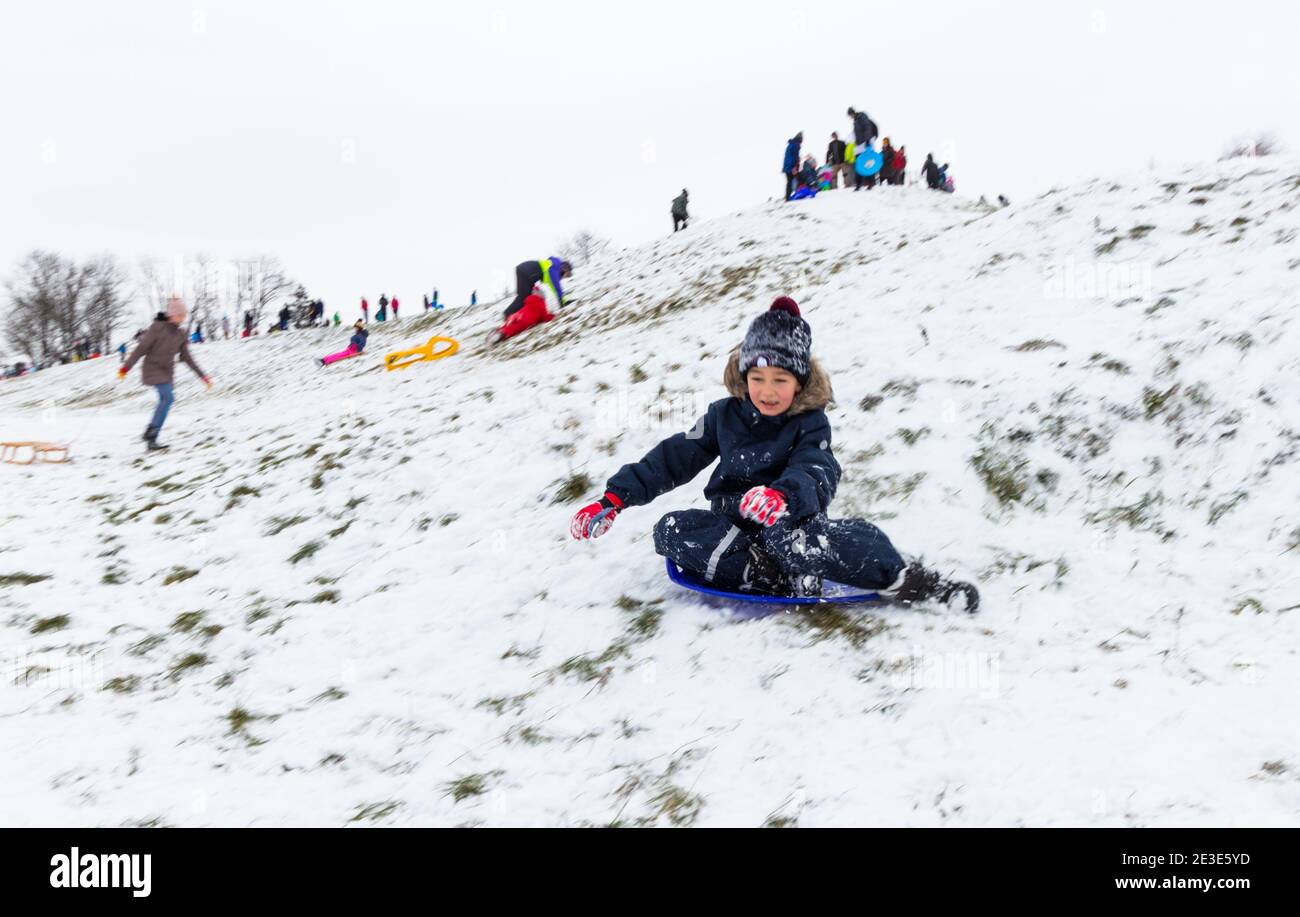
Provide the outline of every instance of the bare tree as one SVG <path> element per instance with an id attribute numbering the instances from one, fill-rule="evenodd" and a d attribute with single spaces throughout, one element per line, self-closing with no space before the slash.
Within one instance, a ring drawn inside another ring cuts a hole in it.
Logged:
<path id="1" fill-rule="evenodd" d="M 5 336 L 11 346 L 25 354 L 34 362 L 40 362 L 56 353 L 56 322 L 58 277 L 62 269 L 62 258 L 56 253 L 38 250 L 30 253 L 19 263 L 14 275 L 6 283 L 10 301 L 4 324 Z"/>
<path id="2" fill-rule="evenodd" d="M 178 292 L 173 267 L 165 260 L 148 257 L 142 257 L 137 264 L 137 271 L 139 278 L 138 288 L 152 314 L 163 312 L 167 301 L 174 292 Z"/>
<path id="3" fill-rule="evenodd" d="M 29 356 L 33 362 L 46 362 L 71 355 L 80 348 L 85 352 L 108 347 L 113 329 L 125 308 L 125 280 L 116 261 L 108 255 L 81 263 L 52 252 L 34 251 L 24 258 L 7 284 L 11 303 L 4 325 L 5 336 L 12 345 Z"/>
<path id="4" fill-rule="evenodd" d="M 561 257 L 575 266 L 582 266 L 610 250 L 612 246 L 611 241 L 597 236 L 586 230 L 581 230 L 570 239 L 560 244 L 556 250 Z"/>
<path id="5" fill-rule="evenodd" d="M 188 288 L 191 325 L 195 327 L 207 323 L 211 329 L 212 314 L 219 308 L 221 285 L 220 267 L 207 253 L 199 253 L 189 258 L 189 266 L 192 274 Z"/>
<path id="6" fill-rule="evenodd" d="M 259 327 L 268 306 L 276 299 L 290 294 L 295 284 L 285 273 L 277 257 L 264 254 L 243 260 L 238 263 L 236 290 L 237 308 L 241 314 L 247 312 L 251 313 L 254 328 Z"/>
<path id="7" fill-rule="evenodd" d="M 57 345 L 60 353 L 69 354 L 83 341 L 85 329 L 86 294 L 91 284 L 92 265 L 80 264 L 69 258 L 59 258 L 59 266 L 56 273 L 54 294 L 55 306 L 53 314 L 58 334 Z"/>
<path id="8" fill-rule="evenodd" d="M 1224 160 L 1236 158 L 1249 158 L 1273 155 L 1282 151 L 1282 145 L 1275 135 L 1269 132 L 1264 132 L 1256 135 L 1250 135 L 1234 138 L 1228 145 L 1219 159 Z"/>
<path id="9" fill-rule="evenodd" d="M 111 350 L 113 332 L 121 322 L 128 305 L 128 286 L 125 274 L 115 257 L 106 254 L 91 263 L 85 319 L 87 338 L 101 353 Z"/>

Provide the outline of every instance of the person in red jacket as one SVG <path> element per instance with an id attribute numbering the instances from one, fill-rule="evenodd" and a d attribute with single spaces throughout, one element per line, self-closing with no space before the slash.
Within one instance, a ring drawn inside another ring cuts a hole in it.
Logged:
<path id="1" fill-rule="evenodd" d="M 362 296 L 361 301 L 362 322 L 368 323 L 369 319 L 369 306 L 366 298 Z"/>
<path id="2" fill-rule="evenodd" d="M 895 152 L 894 157 L 892 183 L 896 185 L 901 185 L 905 184 L 905 170 L 907 162 L 905 154 L 905 146 L 900 146 Z"/>
<path id="3" fill-rule="evenodd" d="M 393 318 L 396 321 L 398 317 L 399 301 L 396 295 L 392 299 L 391 303 Z"/>

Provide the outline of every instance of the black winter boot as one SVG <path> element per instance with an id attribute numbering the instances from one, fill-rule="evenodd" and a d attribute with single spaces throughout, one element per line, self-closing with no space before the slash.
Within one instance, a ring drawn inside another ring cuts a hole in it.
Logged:
<path id="1" fill-rule="evenodd" d="M 158 443 L 157 438 L 159 431 L 155 428 L 151 426 L 146 430 L 145 438 L 147 451 L 160 451 L 169 448 L 167 445 Z"/>
<path id="2" fill-rule="evenodd" d="M 822 596 L 824 583 L 823 577 L 813 574 L 786 574 L 786 594 L 798 597 L 804 597 L 817 598 Z"/>
<path id="3" fill-rule="evenodd" d="M 974 614 L 979 608 L 979 594 L 974 585 L 966 582 L 945 579 L 937 572 L 926 568 L 920 564 L 913 562 L 906 567 L 896 584 L 885 590 L 881 590 L 881 595 L 901 604 L 936 602 Z"/>
<path id="4" fill-rule="evenodd" d="M 823 582 L 822 577 L 810 574 L 786 573 L 758 544 L 751 544 L 749 551 L 749 560 L 742 575 L 741 591 L 780 596 L 805 597 L 818 597 L 822 596 Z"/>
<path id="5" fill-rule="evenodd" d="M 748 550 L 749 560 L 744 569 L 740 586 L 740 591 L 772 595 L 785 594 L 784 577 L 780 568 L 774 560 L 756 544 L 751 544 Z"/>

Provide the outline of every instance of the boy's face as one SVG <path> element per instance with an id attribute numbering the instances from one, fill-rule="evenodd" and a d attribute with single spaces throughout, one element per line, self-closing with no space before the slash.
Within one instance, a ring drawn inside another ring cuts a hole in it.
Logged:
<path id="1" fill-rule="evenodd" d="M 754 367 L 749 370 L 746 376 L 749 399 L 764 416 L 778 416 L 788 411 L 795 397 L 802 390 L 797 378 L 787 370 L 774 367 Z"/>

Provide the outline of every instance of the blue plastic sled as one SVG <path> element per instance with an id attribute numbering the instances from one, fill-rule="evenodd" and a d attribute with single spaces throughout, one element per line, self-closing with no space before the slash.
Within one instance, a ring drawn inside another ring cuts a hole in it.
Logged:
<path id="1" fill-rule="evenodd" d="M 813 189 L 808 187 L 801 187 L 791 196 L 791 200 L 800 200 L 815 197 L 817 192 Z"/>
<path id="2" fill-rule="evenodd" d="M 869 149 L 857 155 L 854 168 L 857 173 L 865 177 L 874 175 L 881 170 L 883 163 L 882 153 Z"/>
<path id="3" fill-rule="evenodd" d="M 667 574 L 675 584 L 696 592 L 736 602 L 771 605 L 848 604 L 884 601 L 878 593 L 861 591 L 853 587 L 831 582 L 824 583 L 823 595 L 818 597 L 798 597 L 729 592 L 708 585 L 681 569 L 670 559 L 666 559 Z"/>

